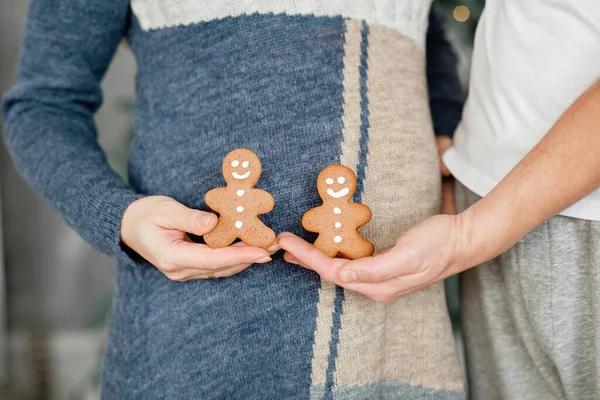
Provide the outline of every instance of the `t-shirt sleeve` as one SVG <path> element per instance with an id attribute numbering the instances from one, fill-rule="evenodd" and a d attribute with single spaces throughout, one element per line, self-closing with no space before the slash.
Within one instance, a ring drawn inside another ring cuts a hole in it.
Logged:
<path id="1" fill-rule="evenodd" d="M 98 144 L 94 115 L 102 101 L 100 82 L 127 27 L 129 16 L 129 2 L 125 0 L 112 1 L 102 0 L 33 0 L 30 5 L 14 86 L 5 96 L 3 103 L 5 141 L 17 167 L 27 180 L 65 219 L 86 241 L 96 248 L 112 256 L 121 255 L 120 226 L 123 213 L 129 204 L 142 196 L 125 183 L 108 164 L 105 154 Z"/>
<path id="2" fill-rule="evenodd" d="M 430 106 L 434 130 L 436 136 L 444 135 L 452 137 L 455 130 L 461 119 L 464 99 L 461 85 L 457 70 L 457 58 L 450 43 L 446 37 L 444 25 L 445 21 L 444 15 L 435 2 L 430 9 L 428 31 L 426 41 L 426 68 Z"/>

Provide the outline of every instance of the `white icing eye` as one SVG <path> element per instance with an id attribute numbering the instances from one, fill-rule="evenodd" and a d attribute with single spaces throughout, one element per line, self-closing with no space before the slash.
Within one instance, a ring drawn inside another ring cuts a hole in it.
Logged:
<path id="1" fill-rule="evenodd" d="M 331 178 L 327 178 L 325 181 L 327 185 L 332 185 L 334 182 L 335 181 Z"/>
<path id="2" fill-rule="evenodd" d="M 235 168 L 239 166 L 240 162 L 238 160 L 234 160 L 231 162 L 231 166 Z"/>
<path id="3" fill-rule="evenodd" d="M 347 181 L 346 180 L 343 176 L 339 176 L 341 177 L 338 177 L 337 181 L 339 184 L 343 184 Z"/>
<path id="4" fill-rule="evenodd" d="M 245 168 L 247 168 L 249 165 L 249 161 L 243 161 L 242 163 L 242 167 Z"/>

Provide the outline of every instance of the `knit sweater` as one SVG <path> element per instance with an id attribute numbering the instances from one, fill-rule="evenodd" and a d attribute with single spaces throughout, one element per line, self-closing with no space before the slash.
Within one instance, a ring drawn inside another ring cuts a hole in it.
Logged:
<path id="1" fill-rule="evenodd" d="M 429 2 L 420 0 L 371 1 L 355 0 L 215 1 L 204 0 L 32 0 L 16 80 L 4 103 L 6 141 L 21 173 L 90 244 L 118 259 L 115 296 L 102 375 L 103 399 L 212 398 L 242 399 L 339 398 L 463 399 L 464 394 L 441 283 L 386 306 L 323 281 L 313 272 L 285 263 L 279 254 L 269 264 L 257 265 L 227 279 L 175 282 L 120 243 L 119 225 L 125 209 L 132 201 L 147 195 L 167 195 L 190 207 L 207 211 L 203 198 L 207 190 L 222 185 L 221 161 L 230 150 L 245 146 L 260 156 L 264 173 L 257 186 L 274 195 L 276 208 L 262 219 L 277 232 L 292 231 L 311 241 L 315 239 L 299 224 L 302 214 L 320 203 L 314 182 L 321 168 L 336 162 L 354 169 L 359 180 L 355 200 L 370 205 L 374 217 L 362 232 L 381 251 L 392 246 L 398 236 L 418 222 L 438 212 L 440 201 L 440 178 L 425 75 L 425 44 L 431 45 L 428 69 L 435 125 L 439 133 L 452 133 L 460 116 L 460 96 L 452 56 L 435 16 L 427 37 Z M 109 166 L 97 140 L 93 116 L 101 102 L 100 82 L 121 38 L 125 36 L 137 60 L 134 142 L 131 147 L 128 184 L 122 181 Z"/>

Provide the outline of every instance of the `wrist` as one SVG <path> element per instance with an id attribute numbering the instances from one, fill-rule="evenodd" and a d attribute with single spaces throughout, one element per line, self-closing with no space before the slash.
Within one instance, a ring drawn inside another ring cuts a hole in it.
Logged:
<path id="1" fill-rule="evenodd" d="M 120 228 L 119 233 L 120 235 L 119 240 L 128 246 L 130 246 L 131 241 L 135 234 L 135 229 L 136 221 L 140 219 L 140 214 L 143 213 L 144 204 L 149 197 L 139 197 L 130 202 L 126 207 L 123 212 L 121 216 Z"/>
<path id="2" fill-rule="evenodd" d="M 456 216 L 456 225 L 455 256 L 453 262 L 459 272 L 479 265 L 497 256 L 507 250 L 516 240 L 512 240 L 511 218 L 505 215 L 490 214 L 490 210 L 483 207 L 480 201 Z"/>
<path id="3" fill-rule="evenodd" d="M 450 262 L 451 268 L 455 271 L 452 273 L 458 273 L 478 265 L 486 260 L 484 256 L 487 252 L 485 248 L 485 242 L 481 240 L 481 235 L 477 233 L 475 210 L 470 208 L 454 216 L 455 220 L 455 235 L 453 256 Z"/>

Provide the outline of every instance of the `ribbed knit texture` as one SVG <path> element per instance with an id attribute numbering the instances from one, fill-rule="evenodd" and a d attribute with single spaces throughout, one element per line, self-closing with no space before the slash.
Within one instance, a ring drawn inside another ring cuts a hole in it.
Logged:
<path id="1" fill-rule="evenodd" d="M 451 133 L 458 118 L 454 92 L 443 94 L 456 85 L 456 74 L 445 74 L 455 60 L 439 28 L 426 40 L 428 3 L 420 1 L 364 2 L 262 2 L 133 1 L 131 10 L 127 1 L 32 0 L 15 87 L 5 97 L 6 140 L 17 165 L 28 180 L 88 242 L 119 259 L 114 307 L 104 365 L 102 393 L 103 399 L 152 398 L 394 398 L 463 399 L 464 395 L 441 284 L 387 306 L 321 281 L 312 271 L 286 264 L 278 254 L 270 264 L 255 266 L 228 279 L 172 282 L 151 265 L 122 251 L 119 241 L 120 220 L 127 205 L 143 195 L 169 195 L 189 207 L 206 210 L 203 198 L 207 190 L 222 185 L 221 160 L 232 148 L 247 147 L 260 155 L 264 172 L 257 186 L 273 194 L 277 206 L 263 220 L 277 232 L 291 231 L 313 240 L 300 226 L 301 214 L 320 203 L 313 183 L 323 166 L 340 162 L 358 172 L 357 198 L 373 209 L 373 221 L 362 231 L 381 251 L 391 246 L 397 237 L 414 224 L 438 211 L 440 199 L 439 174 L 427 89 L 438 104 L 433 110 L 439 133 Z M 138 63 L 134 120 L 136 134 L 130 153 L 128 186 L 109 167 L 97 140 L 92 116 L 102 102 L 99 83 L 122 36 L 126 36 Z M 425 79 L 425 42 L 430 65 L 450 64 L 445 68 L 429 68 Z M 439 26 L 439 16 L 433 16 L 434 27 Z"/>

